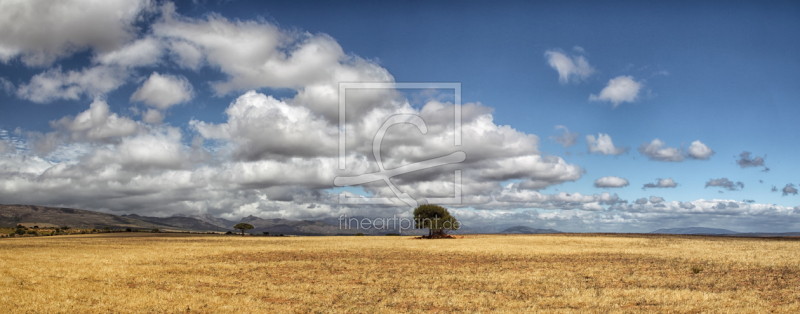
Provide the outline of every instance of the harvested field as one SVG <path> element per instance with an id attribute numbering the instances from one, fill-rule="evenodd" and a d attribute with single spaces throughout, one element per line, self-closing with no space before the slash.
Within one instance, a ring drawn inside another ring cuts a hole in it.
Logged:
<path id="1" fill-rule="evenodd" d="M 7 239 L 0 240 L 0 308 L 10 312 L 53 313 L 147 312 L 152 313 L 281 313 L 412 312 L 416 313 L 457 312 L 644 312 L 673 312 L 688 313 L 711 312 L 760 313 L 771 312 L 800 313 L 800 240 L 785 238 L 777 239 L 644 235 L 494 235 L 468 236 L 459 239 L 421 240 L 408 237 L 267 237 L 201 236 L 124 233 Z"/>

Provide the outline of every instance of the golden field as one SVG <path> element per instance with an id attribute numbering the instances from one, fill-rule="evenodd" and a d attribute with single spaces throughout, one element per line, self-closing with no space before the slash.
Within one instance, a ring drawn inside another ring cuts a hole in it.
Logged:
<path id="1" fill-rule="evenodd" d="M 501 312 L 612 313 L 655 312 L 697 313 L 704 312 L 743 313 L 800 313 L 800 241 L 793 239 L 765 239 L 710 237 L 625 235 L 502 235 L 468 236 L 462 239 L 420 240 L 407 237 L 254 237 L 166 234 L 123 233 L 0 239 L 0 310 L 12 313 L 270 313 Z"/>

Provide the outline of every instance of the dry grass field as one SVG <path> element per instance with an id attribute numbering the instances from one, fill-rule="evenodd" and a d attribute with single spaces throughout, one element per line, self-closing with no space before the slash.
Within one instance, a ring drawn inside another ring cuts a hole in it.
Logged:
<path id="1" fill-rule="evenodd" d="M 262 313 L 508 312 L 603 313 L 661 312 L 690 313 L 710 312 L 735 313 L 800 312 L 800 242 L 793 239 L 757 239 L 713 237 L 570 235 L 468 236 L 462 239 L 418 240 L 407 237 L 268 237 L 200 236 L 126 233 L 5 239 L 0 242 L 0 310 L 13 313 Z"/>

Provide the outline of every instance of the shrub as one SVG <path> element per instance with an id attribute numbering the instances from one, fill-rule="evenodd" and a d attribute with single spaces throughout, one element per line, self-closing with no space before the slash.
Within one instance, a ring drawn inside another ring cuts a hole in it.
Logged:
<path id="1" fill-rule="evenodd" d="M 363 233 L 359 232 L 360 233 L 356 233 L 355 236 L 365 236 Z"/>
<path id="2" fill-rule="evenodd" d="M 30 230 L 26 232 L 28 233 L 26 234 L 35 235 L 38 233 L 36 231 Z"/>
<path id="3" fill-rule="evenodd" d="M 396 233 L 387 233 L 386 236 L 400 236 L 400 234 Z"/>
<path id="4" fill-rule="evenodd" d="M 692 265 L 691 270 L 694 274 L 697 274 L 703 271 L 705 269 L 701 266 L 693 266 Z"/>
<path id="5" fill-rule="evenodd" d="M 15 234 L 21 235 L 25 234 L 25 230 L 21 228 L 19 228 L 15 230 Z"/>
<path id="6" fill-rule="evenodd" d="M 233 233 L 230 231 L 228 231 L 224 234 L 229 235 Z"/>

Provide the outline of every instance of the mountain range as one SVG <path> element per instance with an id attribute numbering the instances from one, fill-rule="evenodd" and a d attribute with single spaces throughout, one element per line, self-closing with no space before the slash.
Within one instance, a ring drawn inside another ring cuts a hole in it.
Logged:
<path id="1" fill-rule="evenodd" d="M 255 226 L 248 233 L 260 234 L 265 231 L 272 235 L 302 235 L 313 236 L 336 235 L 353 235 L 357 233 L 368 235 L 383 235 L 391 233 L 399 233 L 405 235 L 420 235 L 427 234 L 427 230 L 403 229 L 389 223 L 383 227 L 363 229 L 357 228 L 358 222 L 364 219 L 376 220 L 368 217 L 344 217 L 345 221 L 340 218 L 326 218 L 318 220 L 290 220 L 278 218 L 264 218 L 253 216 L 244 217 L 238 222 L 208 215 L 160 217 L 143 216 L 136 214 L 117 215 L 80 209 L 27 205 L 0 205 L 0 227 L 12 227 L 21 223 L 48 224 L 78 228 L 94 228 L 133 229 L 148 230 L 157 228 L 166 231 L 220 232 L 234 231 L 233 226 L 238 223 L 247 223 Z M 800 232 L 776 233 L 742 233 L 725 229 L 698 227 L 654 229 L 650 234 L 703 235 L 718 235 L 748 237 L 800 236 Z M 472 227 L 464 226 L 452 234 L 554 234 L 563 232 L 552 229 L 538 229 L 525 226 L 515 226 L 499 229 L 495 226 L 482 226 Z"/>

